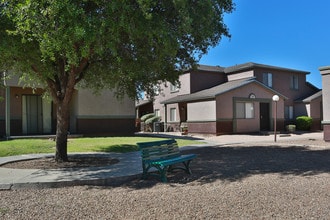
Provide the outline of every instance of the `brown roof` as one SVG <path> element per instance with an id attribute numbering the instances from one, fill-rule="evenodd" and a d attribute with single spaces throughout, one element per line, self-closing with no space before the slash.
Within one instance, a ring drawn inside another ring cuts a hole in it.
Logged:
<path id="1" fill-rule="evenodd" d="M 244 71 L 256 68 L 262 68 L 271 69 L 294 72 L 296 73 L 309 74 L 310 72 L 303 71 L 299 70 L 286 68 L 274 66 L 269 65 L 261 64 L 250 62 L 242 64 L 241 64 L 225 68 L 224 71 L 225 73 L 229 74 L 237 72 Z"/>
<path id="2" fill-rule="evenodd" d="M 147 104 L 152 103 L 152 100 L 138 100 L 135 102 L 135 106 L 137 107 L 142 106 Z"/>
<path id="3" fill-rule="evenodd" d="M 218 66 L 203 65 L 199 64 L 198 66 L 197 64 L 196 70 L 199 71 L 215 72 L 217 72 L 224 73 L 224 69 L 226 68 Z M 185 72 L 195 71 L 193 70 L 195 69 L 191 69 L 184 71 Z"/>
<path id="4" fill-rule="evenodd" d="M 322 90 L 319 91 L 308 97 L 302 100 L 304 102 L 310 102 L 315 99 L 320 97 L 321 95 L 322 97 Z"/>

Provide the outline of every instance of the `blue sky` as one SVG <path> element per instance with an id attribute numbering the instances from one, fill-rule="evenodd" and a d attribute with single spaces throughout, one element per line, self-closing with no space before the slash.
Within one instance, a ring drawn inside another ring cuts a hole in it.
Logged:
<path id="1" fill-rule="evenodd" d="M 321 76 L 318 68 L 322 66 L 330 66 L 330 19 L 329 15 L 330 7 L 330 0 L 317 0 L 313 1 L 301 0 L 233 0 L 236 5 L 236 9 L 232 14 L 225 15 L 224 20 L 230 31 L 231 39 L 223 38 L 217 47 L 210 49 L 208 54 L 203 56 L 199 63 L 207 65 L 217 65 L 226 67 L 247 62 L 252 62 L 283 67 L 296 69 L 310 72 L 306 79 L 318 88 L 322 88 Z"/>

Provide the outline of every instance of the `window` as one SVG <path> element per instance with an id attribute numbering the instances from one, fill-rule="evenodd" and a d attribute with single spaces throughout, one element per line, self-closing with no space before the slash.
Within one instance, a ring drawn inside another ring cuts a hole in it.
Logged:
<path id="1" fill-rule="evenodd" d="M 174 86 L 171 82 L 170 87 L 170 92 L 178 92 L 179 90 L 179 88 L 177 84 L 175 85 Z"/>
<path id="2" fill-rule="evenodd" d="M 159 118 L 160 114 L 160 110 L 158 109 L 156 109 L 154 110 L 155 116 L 158 116 Z"/>
<path id="3" fill-rule="evenodd" d="M 176 108 L 170 108 L 170 121 L 172 121 L 172 122 L 176 121 Z"/>
<path id="4" fill-rule="evenodd" d="M 294 75 L 291 76 L 290 85 L 290 89 L 298 90 L 299 86 L 298 85 L 298 76 Z"/>
<path id="5" fill-rule="evenodd" d="M 294 116 L 293 117 L 294 109 L 293 111 L 293 106 L 285 106 L 285 119 L 289 119 L 292 120 Z"/>
<path id="6" fill-rule="evenodd" d="M 272 87 L 273 86 L 272 83 L 273 85 L 272 80 L 272 73 L 263 73 L 263 83 L 269 87 Z"/>
<path id="7" fill-rule="evenodd" d="M 246 119 L 250 118 L 254 118 L 254 104 L 250 102 L 237 102 L 236 105 L 236 118 Z"/>

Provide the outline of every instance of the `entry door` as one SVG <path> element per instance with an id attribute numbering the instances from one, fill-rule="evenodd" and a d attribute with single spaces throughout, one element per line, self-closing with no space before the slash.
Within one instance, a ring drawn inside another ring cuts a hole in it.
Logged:
<path id="1" fill-rule="evenodd" d="M 270 129 L 270 113 L 269 108 L 270 110 L 269 103 L 260 103 L 260 130 L 263 131 L 269 131 Z"/>
<path id="2" fill-rule="evenodd" d="M 41 96 L 35 95 L 26 95 L 22 96 L 22 107 L 23 131 L 24 134 L 40 134 L 43 132 L 43 128 L 42 105 L 42 100 Z"/>

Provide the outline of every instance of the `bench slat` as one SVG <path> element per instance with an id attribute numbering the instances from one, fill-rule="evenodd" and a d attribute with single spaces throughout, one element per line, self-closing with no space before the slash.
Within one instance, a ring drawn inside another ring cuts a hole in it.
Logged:
<path id="1" fill-rule="evenodd" d="M 153 164 L 156 164 L 165 166 L 170 165 L 174 163 L 178 163 L 189 160 L 193 159 L 197 156 L 194 154 L 189 154 L 187 155 L 181 155 L 181 156 L 169 159 L 165 159 L 165 160 L 150 162 Z"/>

